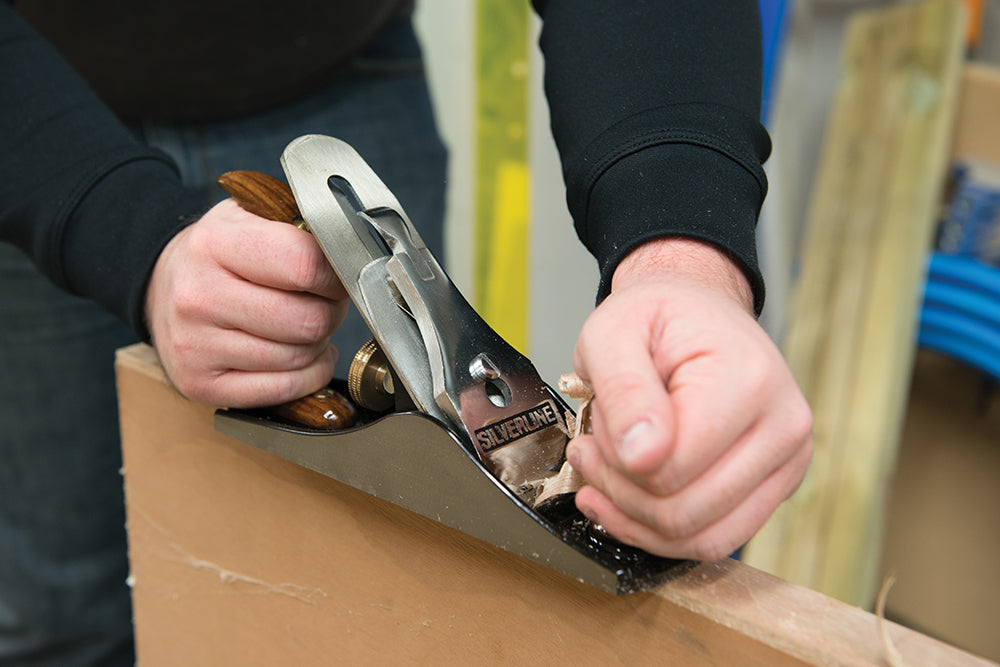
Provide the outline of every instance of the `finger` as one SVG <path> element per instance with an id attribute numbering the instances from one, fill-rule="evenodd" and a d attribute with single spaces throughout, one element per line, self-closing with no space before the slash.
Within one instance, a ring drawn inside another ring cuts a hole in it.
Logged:
<path id="1" fill-rule="evenodd" d="M 661 556 L 702 560 L 715 560 L 725 557 L 747 542 L 763 525 L 777 507 L 799 483 L 794 470 L 782 468 L 771 475 L 742 503 L 725 516 L 695 534 L 677 538 L 667 537 L 627 515 L 597 489 L 587 486 L 578 491 L 576 499 L 577 505 L 583 513 L 621 541 Z"/>
<path id="2" fill-rule="evenodd" d="M 289 224 L 276 224 L 240 209 L 235 202 L 228 200 L 218 205 L 220 224 L 199 228 L 198 233 L 205 234 L 207 238 L 195 238 L 193 242 L 204 243 L 220 266 L 251 282 L 288 291 L 304 291 L 331 299 L 346 299 L 347 293 L 313 236 Z"/>
<path id="3" fill-rule="evenodd" d="M 192 400 L 235 408 L 254 408 L 280 404 L 306 395 L 326 385 L 332 377 L 337 355 L 333 346 L 326 346 L 317 357 L 304 367 L 288 370 L 266 371 L 240 370 L 230 370 L 204 378 L 197 386 L 182 392 Z"/>
<path id="4" fill-rule="evenodd" d="M 790 439 L 769 423 L 787 417 L 791 422 L 795 412 L 790 407 L 789 388 L 796 386 L 790 376 L 783 377 L 785 366 L 773 345 L 758 326 L 740 328 L 741 345 L 733 345 L 717 338 L 733 334 L 719 330 L 702 332 L 700 346 L 693 344 L 680 345 L 691 350 L 682 364 L 672 360 L 657 360 L 658 367 L 675 365 L 676 369 L 669 375 L 668 389 L 675 415 L 675 445 L 667 464 L 632 478 L 648 490 L 659 495 L 670 495 L 687 486 L 730 453 L 738 443 L 749 442 L 753 433 L 763 433 L 765 446 L 757 455 L 776 455 L 773 446 L 781 444 L 800 443 L 804 437 Z M 671 352 L 662 348 L 659 354 L 667 355 Z M 769 441 L 767 433 L 772 431 L 774 439 Z"/>
<path id="5" fill-rule="evenodd" d="M 664 383 L 649 351 L 651 346 L 651 323 L 642 320 L 623 327 L 622 323 L 628 315 L 617 311 L 610 303 L 608 308 L 597 310 L 585 324 L 574 351 L 574 363 L 577 374 L 595 390 L 595 412 L 600 414 L 599 422 L 594 424 L 595 433 L 607 459 L 628 472 L 643 473 L 658 469 L 670 455 L 674 436 L 673 410 Z"/>
<path id="6" fill-rule="evenodd" d="M 335 301 L 302 292 L 289 292 L 242 281 L 235 301 L 230 297 L 225 299 L 221 291 L 216 296 L 219 304 L 209 304 L 205 312 L 210 314 L 210 321 L 218 327 L 244 331 L 255 336 L 282 343 L 297 344 L 310 344 L 328 338 L 344 319 L 349 302 L 345 300 Z"/>
<path id="7" fill-rule="evenodd" d="M 213 380 L 231 371 L 250 372 L 295 372 L 315 364 L 316 360 L 327 356 L 331 365 L 337 360 L 337 350 L 326 340 L 308 345 L 290 345 L 278 343 L 237 331 L 198 327 L 184 328 L 170 338 L 169 345 L 161 346 L 161 358 L 169 376 L 182 394 L 194 399 L 219 400 L 211 397 Z"/>
<path id="8" fill-rule="evenodd" d="M 706 432 L 698 433 L 699 428 L 685 430 L 684 425 L 691 415 L 678 407 L 675 400 L 671 407 L 677 424 L 674 435 L 667 449 L 668 457 L 644 469 L 630 468 L 623 464 L 615 451 L 599 445 L 610 441 L 609 429 L 605 426 L 604 409 L 595 399 L 591 412 L 592 431 L 595 435 L 594 446 L 601 450 L 600 456 L 604 462 L 633 483 L 653 494 L 663 496 L 676 493 L 707 468 L 740 435 L 734 430 L 730 433 L 711 424 L 707 425 Z"/>
<path id="9" fill-rule="evenodd" d="M 758 437 L 748 437 L 734 447 L 708 471 L 679 492 L 669 496 L 654 495 L 604 463 L 594 445 L 581 437 L 575 441 L 568 452 L 571 463 L 587 482 L 615 504 L 626 515 L 668 539 L 678 539 L 697 533 L 731 512 L 750 497 L 762 482 L 778 470 L 787 467 L 786 475 L 802 477 L 811 455 L 810 441 L 785 444 L 760 443 Z"/>
<path id="10" fill-rule="evenodd" d="M 212 342 L 203 349 L 195 351 L 199 357 L 208 360 L 204 367 L 209 368 L 211 373 L 217 374 L 230 371 L 269 372 L 300 370 L 309 366 L 320 356 L 331 353 L 327 350 L 333 346 L 326 339 L 306 344 L 293 344 L 281 343 L 234 330 L 218 330 L 212 333 Z M 334 347 L 332 354 L 335 362 L 338 353 Z"/>

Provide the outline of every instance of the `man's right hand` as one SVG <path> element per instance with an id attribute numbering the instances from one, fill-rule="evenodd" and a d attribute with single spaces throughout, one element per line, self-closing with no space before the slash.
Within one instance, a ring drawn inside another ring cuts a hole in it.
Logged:
<path id="1" fill-rule="evenodd" d="M 197 222 L 177 234 L 164 249 L 155 265 L 147 291 L 145 307 L 148 329 L 168 376 L 182 394 L 193 400 L 210 404 L 245 408 L 277 404 L 301 397 L 325 385 L 331 379 L 338 352 L 327 339 L 343 320 L 349 304 L 347 292 L 310 234 L 293 226 L 266 220 L 241 209 L 233 200 L 225 200 L 211 209 Z"/>

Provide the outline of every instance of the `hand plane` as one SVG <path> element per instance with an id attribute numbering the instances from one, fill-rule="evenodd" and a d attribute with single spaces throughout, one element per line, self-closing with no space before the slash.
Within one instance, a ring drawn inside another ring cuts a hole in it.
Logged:
<path id="1" fill-rule="evenodd" d="M 312 233 L 374 336 L 356 355 L 346 382 L 337 379 L 313 401 L 336 396 L 335 389 L 350 395 L 356 405 L 323 411 L 338 431 L 296 417 L 295 405 L 280 411 L 222 409 L 215 414 L 216 429 L 283 458 L 618 595 L 647 589 L 680 572 L 684 562 L 657 557 L 615 541 L 576 510 L 569 493 L 536 503 L 547 481 L 553 480 L 563 464 L 572 411 L 540 377 L 530 361 L 503 340 L 470 306 L 426 247 L 394 195 L 349 144 L 330 137 L 309 134 L 290 143 L 280 159 L 290 187 L 268 176 L 244 188 L 244 180 L 227 174 L 219 182 L 251 212 L 299 225 Z"/>

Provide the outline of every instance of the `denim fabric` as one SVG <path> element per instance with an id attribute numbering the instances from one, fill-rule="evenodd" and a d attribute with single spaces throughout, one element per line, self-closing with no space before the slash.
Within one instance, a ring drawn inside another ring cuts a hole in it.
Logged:
<path id="1" fill-rule="evenodd" d="M 133 663 L 130 602 L 126 582 L 128 571 L 113 366 L 114 349 L 134 342 L 134 335 L 114 317 L 89 302 L 60 292 L 14 247 L 0 243 L 0 589 L 0 664 L 37 665 L 124 665 Z M 135 130 L 178 161 L 186 184 L 204 189 L 206 206 L 226 196 L 213 182 L 221 172 L 254 168 L 283 178 L 278 159 L 285 145 L 300 134 L 317 133 L 333 135 L 352 144 L 394 192 L 432 251 L 442 259 L 445 153 L 435 129 L 416 39 L 406 20 L 388 26 L 332 85 L 299 101 L 244 118 L 196 125 L 143 125 Z M 343 376 L 355 350 L 370 334 L 354 311 L 333 339 L 342 352 L 337 374 Z"/>

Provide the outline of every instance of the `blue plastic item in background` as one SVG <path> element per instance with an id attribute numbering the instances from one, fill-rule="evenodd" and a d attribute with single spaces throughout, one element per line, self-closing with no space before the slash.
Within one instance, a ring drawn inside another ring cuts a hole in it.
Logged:
<path id="1" fill-rule="evenodd" d="M 769 117 L 769 109 L 774 83 L 776 77 L 785 39 L 787 6 L 787 0 L 759 0 L 762 27 L 763 47 L 763 83 L 761 121 L 766 127 Z"/>
<path id="2" fill-rule="evenodd" d="M 928 273 L 920 319 L 918 345 L 937 350 L 981 370 L 1000 382 L 1000 268 L 969 258 L 933 253 L 928 264 Z"/>

